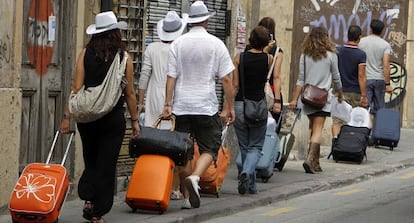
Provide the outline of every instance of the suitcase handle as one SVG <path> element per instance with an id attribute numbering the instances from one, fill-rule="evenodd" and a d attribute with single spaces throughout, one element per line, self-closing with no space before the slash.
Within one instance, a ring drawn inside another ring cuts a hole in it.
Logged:
<path id="1" fill-rule="evenodd" d="M 168 117 L 164 117 L 163 115 L 159 115 L 158 117 L 153 124 L 153 128 L 158 128 L 158 127 L 160 124 L 162 120 L 166 120 L 171 122 L 171 126 L 170 131 L 174 131 L 175 127 L 175 116 L 172 115 Z"/>
<path id="2" fill-rule="evenodd" d="M 63 166 L 66 160 L 70 147 L 71 143 L 73 139 L 74 134 L 75 136 L 75 131 L 72 130 L 64 134 L 70 134 L 70 136 L 68 144 L 67 144 L 65 152 L 60 165 L 62 165 Z M 54 151 L 57 140 L 61 132 L 58 130 L 55 135 L 54 138 L 53 142 L 48 155 L 46 162 L 46 164 L 49 164 L 51 158 Z"/>
<path id="3" fill-rule="evenodd" d="M 284 133 L 288 133 L 286 134 L 292 133 L 295 126 L 296 122 L 300 117 L 301 113 L 301 108 L 295 108 L 292 110 L 288 108 L 285 108 L 286 107 L 290 104 L 288 103 L 284 103 L 283 106 L 285 109 L 282 109 L 282 112 L 279 118 L 279 120 L 277 120 L 278 124 L 278 126 L 284 123 L 280 123 L 283 121 L 282 116 L 286 116 L 286 113 L 290 111 L 294 113 L 295 116 L 288 131 L 284 131 Z"/>

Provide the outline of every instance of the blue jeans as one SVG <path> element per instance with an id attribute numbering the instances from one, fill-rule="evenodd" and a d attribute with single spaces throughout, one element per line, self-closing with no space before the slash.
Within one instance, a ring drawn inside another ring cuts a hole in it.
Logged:
<path id="1" fill-rule="evenodd" d="M 235 107 L 236 119 L 234 125 L 236 133 L 239 143 L 239 147 L 241 155 L 242 161 L 242 169 L 240 173 L 246 173 L 247 177 L 248 189 L 249 193 L 257 193 L 256 184 L 256 176 L 255 172 L 256 166 L 258 162 L 262 155 L 262 149 L 265 139 L 265 135 L 266 131 L 267 123 L 265 123 L 261 126 L 249 127 L 246 122 L 244 116 L 243 101 L 235 101 Z"/>
<path id="2" fill-rule="evenodd" d="M 385 81 L 383 80 L 367 80 L 367 97 L 370 109 L 370 113 L 372 114 L 376 114 L 376 113 L 380 108 L 384 108 L 385 106 L 385 88 L 386 90 Z"/>

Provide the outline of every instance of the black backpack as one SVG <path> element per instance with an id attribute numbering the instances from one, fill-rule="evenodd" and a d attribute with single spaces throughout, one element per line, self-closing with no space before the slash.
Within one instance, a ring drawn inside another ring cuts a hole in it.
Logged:
<path id="1" fill-rule="evenodd" d="M 331 152 L 328 157 L 328 160 L 331 155 L 336 162 L 341 161 L 355 162 L 360 164 L 366 156 L 366 151 L 368 144 L 368 140 L 370 132 L 370 129 L 366 127 L 356 127 L 348 125 L 342 125 L 338 138 L 334 139 L 332 145 Z"/>

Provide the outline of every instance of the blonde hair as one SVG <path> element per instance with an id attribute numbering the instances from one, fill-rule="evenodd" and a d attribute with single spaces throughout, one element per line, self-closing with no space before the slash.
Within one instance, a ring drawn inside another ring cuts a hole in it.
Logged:
<path id="1" fill-rule="evenodd" d="M 327 30 L 323 27 L 314 27 L 311 31 L 305 38 L 302 44 L 302 52 L 306 55 L 310 56 L 314 60 L 319 60 L 326 57 L 328 51 L 332 52 L 336 52 L 336 48 L 334 43 L 333 43 L 329 37 Z"/>

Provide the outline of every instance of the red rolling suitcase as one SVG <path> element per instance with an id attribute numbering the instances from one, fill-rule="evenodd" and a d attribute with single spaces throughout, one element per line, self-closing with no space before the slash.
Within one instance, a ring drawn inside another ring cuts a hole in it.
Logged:
<path id="1" fill-rule="evenodd" d="M 166 156 L 146 154 L 141 156 L 137 159 L 128 187 L 125 202 L 131 207 L 134 212 L 138 209 L 157 211 L 161 213 L 167 211 L 169 204 L 172 187 L 173 173 L 175 165 L 173 160 Z"/>
<path id="2" fill-rule="evenodd" d="M 10 212 L 13 223 L 23 223 L 27 222 L 34 223 L 57 223 L 60 212 L 66 197 L 69 190 L 69 181 L 68 174 L 64 165 L 70 146 L 72 140 L 75 132 L 71 132 L 69 141 L 61 163 L 59 164 L 49 164 L 57 140 L 60 132 L 57 130 L 51 148 L 48 155 L 46 163 L 31 163 L 25 167 L 12 192 L 9 205 Z"/>

